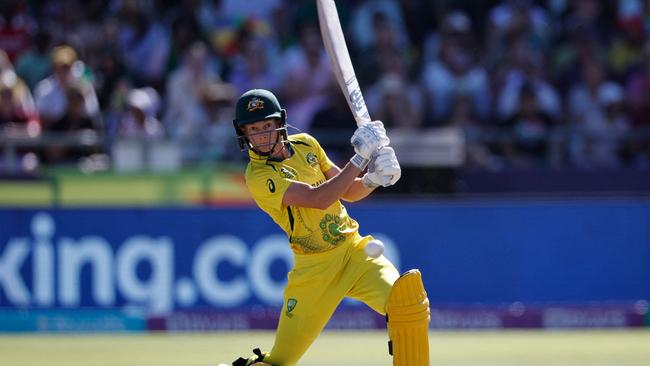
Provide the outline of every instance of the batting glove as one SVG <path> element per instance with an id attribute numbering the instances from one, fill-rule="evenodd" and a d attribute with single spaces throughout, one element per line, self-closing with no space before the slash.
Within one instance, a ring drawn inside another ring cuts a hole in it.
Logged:
<path id="1" fill-rule="evenodd" d="M 362 181 L 365 186 L 369 188 L 376 188 L 380 186 L 387 187 L 395 184 L 401 176 L 401 170 L 394 151 L 390 146 L 384 146 L 375 152 L 372 157 L 368 166 L 368 172 L 363 176 Z"/>
<path id="2" fill-rule="evenodd" d="M 355 150 L 356 155 L 351 160 L 353 164 L 361 169 L 365 168 L 372 155 L 379 147 L 388 145 L 390 141 L 386 134 L 386 131 L 381 121 L 372 121 L 362 125 L 356 130 L 351 139 L 351 143 Z"/>

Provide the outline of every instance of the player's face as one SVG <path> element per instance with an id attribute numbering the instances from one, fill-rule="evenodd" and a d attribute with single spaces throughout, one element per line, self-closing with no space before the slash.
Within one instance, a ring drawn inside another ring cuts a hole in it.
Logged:
<path id="1" fill-rule="evenodd" d="M 268 119 L 243 126 L 243 131 L 255 149 L 261 152 L 265 153 L 271 150 L 278 140 L 278 131 L 279 125 L 276 119 Z"/>

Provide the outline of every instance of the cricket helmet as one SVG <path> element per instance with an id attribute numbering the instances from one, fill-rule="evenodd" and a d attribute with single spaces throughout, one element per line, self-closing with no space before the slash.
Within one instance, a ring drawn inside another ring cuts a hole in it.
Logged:
<path id="1" fill-rule="evenodd" d="M 235 118 L 232 122 L 236 133 L 240 148 L 244 150 L 252 148 L 247 138 L 243 133 L 241 127 L 247 124 L 250 124 L 264 120 L 274 118 L 278 118 L 280 126 L 277 130 L 280 134 L 283 141 L 287 139 L 286 124 L 286 110 L 282 108 L 276 96 L 270 91 L 263 89 L 252 89 L 241 95 L 236 104 Z"/>

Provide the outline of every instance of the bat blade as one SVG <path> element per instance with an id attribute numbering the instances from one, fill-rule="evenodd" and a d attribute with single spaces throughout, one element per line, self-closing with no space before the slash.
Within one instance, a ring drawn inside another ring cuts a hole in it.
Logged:
<path id="1" fill-rule="evenodd" d="M 320 28 L 324 44 L 334 73 L 338 83 L 347 100 L 348 104 L 358 126 L 371 121 L 371 119 L 358 83 L 345 40 L 334 0 L 317 0 L 317 5 Z"/>

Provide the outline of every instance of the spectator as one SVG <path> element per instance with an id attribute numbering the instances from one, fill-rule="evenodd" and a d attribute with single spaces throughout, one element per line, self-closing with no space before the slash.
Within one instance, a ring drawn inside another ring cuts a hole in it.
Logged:
<path id="1" fill-rule="evenodd" d="M 423 53 L 422 58 L 425 63 L 433 60 L 438 59 L 442 42 L 446 39 L 453 38 L 463 49 L 472 50 L 478 49 L 474 34 L 474 27 L 470 18 L 463 10 L 455 10 L 443 16 L 440 28 L 431 31 L 425 38 L 423 42 Z"/>
<path id="2" fill-rule="evenodd" d="M 61 117 L 54 123 L 49 126 L 45 131 L 58 133 L 70 136 L 75 136 L 79 133 L 86 132 L 90 132 L 97 133 L 93 122 L 88 116 L 85 111 L 85 97 L 82 90 L 76 86 L 71 86 L 66 89 L 66 109 Z M 94 152 L 93 148 L 85 147 L 81 145 L 75 146 L 53 146 L 47 147 L 45 161 L 49 163 L 66 163 L 78 161 L 81 157 L 89 155 Z"/>
<path id="3" fill-rule="evenodd" d="M 404 24 L 408 34 L 408 38 L 418 54 L 422 53 L 422 47 L 428 34 L 432 27 L 436 26 L 438 21 L 437 16 L 439 13 L 437 8 L 447 5 L 438 1 L 437 3 L 417 0 L 399 0 L 400 6 L 403 16 Z M 476 9 L 478 2 L 474 2 Z"/>
<path id="4" fill-rule="evenodd" d="M 232 31 L 232 20 L 228 15 L 223 13 L 219 8 L 221 6 L 220 2 L 210 1 L 197 1 L 194 5 L 190 4 L 192 8 L 192 13 L 196 21 L 199 25 L 201 33 L 208 38 L 212 39 L 217 37 L 220 35 L 230 34 L 229 31 Z"/>
<path id="5" fill-rule="evenodd" d="M 12 89 L 9 87 L 0 79 L 0 133 L 6 128 L 9 128 L 15 125 L 21 125 L 27 123 L 27 118 L 20 107 L 18 103 L 16 103 Z"/>
<path id="6" fill-rule="evenodd" d="M 573 137 L 571 149 L 573 163 L 579 168 L 594 169 L 611 169 L 620 167 L 622 163 L 621 155 L 624 141 L 629 129 L 629 121 L 623 110 L 623 89 L 612 81 L 598 88 L 597 95 L 597 105 L 591 105 L 594 109 L 588 118 L 581 124 L 577 126 L 577 132 Z"/>
<path id="7" fill-rule="evenodd" d="M 650 42 L 647 42 L 644 48 L 640 65 L 632 72 L 625 85 L 626 93 L 626 100 L 629 106 L 632 122 L 635 127 L 650 129 Z"/>
<path id="8" fill-rule="evenodd" d="M 94 83 L 99 104 L 104 114 L 112 112 L 111 107 L 111 102 L 115 96 L 116 89 L 122 80 L 130 80 L 126 71 L 126 69 L 118 55 L 114 52 L 115 50 L 111 48 L 104 48 L 97 51 L 97 57 L 98 61 L 95 70 L 95 81 Z"/>
<path id="9" fill-rule="evenodd" d="M 201 85 L 213 82 L 219 79 L 216 68 L 215 62 L 211 56 L 207 47 L 202 42 L 195 42 L 188 49 L 184 56 L 183 62 L 180 67 L 171 73 L 168 79 L 167 85 L 166 110 L 163 120 L 164 124 L 170 132 L 177 129 L 177 125 L 181 125 L 186 124 L 191 110 L 195 109 L 199 103 L 199 93 Z"/>
<path id="10" fill-rule="evenodd" d="M 536 85 L 532 83 L 524 83 L 521 88 L 518 94 L 518 102 L 514 112 L 503 124 L 509 132 L 502 146 L 502 151 L 508 160 L 513 166 L 523 168 L 542 167 L 549 153 L 549 138 L 554 122 L 552 116 L 546 111 L 540 103 L 538 96 L 539 92 L 535 90 Z"/>
<path id="11" fill-rule="evenodd" d="M 493 81 L 495 89 L 499 91 L 497 103 L 497 117 L 502 120 L 511 118 L 516 113 L 521 101 L 520 95 L 525 84 L 530 84 L 536 98 L 536 105 L 546 115 L 558 121 L 562 112 L 560 95 L 547 78 L 544 72 L 545 68 L 545 61 L 541 52 L 532 48 L 525 37 L 518 37 L 513 40 L 513 44 L 509 51 L 507 60 L 504 64 L 502 69 L 497 71 Z"/>
<path id="12" fill-rule="evenodd" d="M 292 111 L 292 125 L 302 131 L 309 131 L 309 123 L 317 110 L 323 106 L 325 102 L 324 94 L 333 77 L 329 61 L 322 45 L 318 25 L 312 22 L 302 23 L 299 32 L 299 43 L 285 52 L 284 62 L 286 73 L 282 84 L 285 103 L 288 109 Z"/>
<path id="13" fill-rule="evenodd" d="M 51 39 L 50 35 L 44 32 L 39 32 L 35 35 L 32 47 L 29 49 L 18 58 L 16 62 L 16 71 L 19 76 L 23 78 L 29 87 L 29 88 L 33 90 L 38 82 L 46 78 L 49 74 L 51 70 L 51 64 L 50 49 Z"/>
<path id="14" fill-rule="evenodd" d="M 250 20 L 252 19 L 263 22 L 269 27 L 273 29 L 279 29 L 282 27 L 274 27 L 277 21 L 284 18 L 282 14 L 286 5 L 282 0 L 253 0 L 248 2 L 239 0 L 221 0 L 218 12 L 231 19 L 238 20 Z"/>
<path id="15" fill-rule="evenodd" d="M 370 112 L 374 119 L 382 120 L 386 128 L 411 129 L 422 128 L 424 100 L 423 94 L 419 86 L 411 83 L 402 74 L 391 72 L 382 75 L 377 83 L 368 89 L 368 107 Z"/>
<path id="16" fill-rule="evenodd" d="M 11 93 L 11 103 L 4 112 L 6 113 L 11 109 L 13 114 L 21 121 L 33 120 L 37 120 L 38 117 L 33 99 L 30 90 L 23 80 L 17 75 L 10 60 L 8 55 L 5 51 L 0 49 L 0 84 L 5 91 L 5 93 Z"/>
<path id="17" fill-rule="evenodd" d="M 605 67 L 596 60 L 593 60 L 583 65 L 581 76 L 581 80 L 570 89 L 568 97 L 567 108 L 569 123 L 574 125 L 581 126 L 588 124 L 597 119 L 602 119 L 603 110 L 600 98 L 601 90 L 604 88 L 618 87 L 615 82 L 606 80 Z"/>
<path id="18" fill-rule="evenodd" d="M 375 28 L 376 16 L 379 15 L 386 19 L 392 32 L 395 36 L 395 43 L 398 49 L 403 50 L 408 49 L 410 42 L 399 3 L 395 0 L 377 0 L 373 1 L 366 1 L 362 2 L 352 16 L 351 23 L 352 38 L 354 45 L 362 52 L 370 48 L 376 43 L 374 38 L 378 35 L 372 31 Z"/>
<path id="19" fill-rule="evenodd" d="M 646 4 L 638 0 L 611 2 L 587 0 L 545 2 L 529 0 L 419 2 L 415 0 L 357 0 L 338 5 L 350 52 L 372 117 L 383 119 L 388 127 L 418 128 L 444 125 L 463 126 L 468 142 L 476 142 L 476 149 L 467 147 L 468 166 L 501 170 L 508 162 L 530 167 L 549 157 L 549 144 L 523 143 L 484 145 L 496 123 L 513 133 L 530 137 L 531 126 L 554 126 L 567 121 L 577 132 L 557 141 L 564 144 L 561 155 L 580 168 L 600 169 L 624 164 L 603 156 L 614 156 L 638 168 L 650 167 L 650 146 L 643 129 L 650 129 L 650 52 L 642 48 L 647 37 Z M 152 135 L 179 138 L 180 131 L 194 131 L 186 136 L 208 139 L 197 132 L 225 102 L 203 88 L 225 79 L 235 90 L 235 95 L 253 88 L 277 89 L 292 112 L 288 122 L 303 130 L 335 131 L 323 113 L 350 114 L 337 88 L 330 90 L 333 80 L 316 22 L 316 7 L 314 2 L 278 0 L 248 2 L 237 0 L 173 2 L 147 0 L 36 2 L 9 0 L 0 4 L 0 47 L 15 60 L 16 70 L 0 56 L 4 100 L 8 101 L 10 87 L 12 104 L 2 106 L 2 119 L 42 121 L 42 128 L 53 131 L 66 113 L 68 89 L 75 88 L 83 93 L 85 114 L 110 145 L 126 124 L 143 127 L 135 122 L 136 109 L 142 112 L 129 97 L 133 88 L 153 87 L 164 102 L 156 113 L 143 115 L 157 119 L 159 111 L 164 125 Z M 620 82 L 626 87 L 622 110 L 618 102 L 606 108 L 600 98 L 601 90 L 614 90 Z M 594 131 L 610 131 L 617 138 L 602 150 Z M 197 161 L 204 152 L 187 154 L 186 161 Z M 221 154 L 216 147 L 209 155 L 214 160 Z M 498 152 L 512 159 L 499 160 Z M 544 121 L 530 124 L 528 120 Z"/>
<path id="20" fill-rule="evenodd" d="M 505 52 L 508 48 L 509 40 L 519 37 L 526 37 L 526 40 L 531 43 L 536 50 L 543 51 L 548 45 L 553 36 L 552 32 L 554 28 L 551 24 L 550 19 L 545 9 L 537 5 L 531 0 L 504 0 L 491 9 L 488 15 L 488 24 L 486 34 L 486 50 L 488 55 L 493 58 L 497 57 Z"/>
<path id="21" fill-rule="evenodd" d="M 173 20 L 171 26 L 171 34 L 170 51 L 166 63 L 166 74 L 176 69 L 182 63 L 182 59 L 192 45 L 201 39 L 200 31 L 200 27 L 192 13 L 183 12 Z"/>
<path id="22" fill-rule="evenodd" d="M 439 52 L 437 57 L 428 61 L 421 76 L 425 89 L 429 96 L 431 110 L 429 120 L 434 124 L 440 124 L 449 118 L 453 102 L 453 98 L 456 93 L 462 93 L 468 95 L 472 101 L 472 106 L 477 117 L 481 119 L 487 118 L 490 111 L 490 85 L 488 75 L 485 69 L 480 65 L 465 39 L 465 33 L 469 31 L 469 19 L 461 13 L 452 13 L 447 20 L 447 29 L 442 35 Z M 466 21 L 454 19 L 460 17 Z"/>
<path id="23" fill-rule="evenodd" d="M 13 135 L 34 137 L 40 134 L 40 125 L 35 121 L 29 121 L 26 115 L 15 98 L 12 88 L 6 85 L 0 76 L 0 136 L 8 137 Z M 11 153 L 5 155 L 7 150 L 0 152 L 0 169 L 4 168 L 17 167 L 19 162 L 22 169 L 26 171 L 34 170 L 38 165 L 38 160 L 31 148 L 19 148 L 15 150 L 17 154 L 12 157 Z"/>
<path id="24" fill-rule="evenodd" d="M 123 138 L 130 138 L 142 140 L 157 140 L 164 137 L 164 128 L 157 118 L 160 105 L 158 93 L 152 87 L 144 87 L 146 88 L 134 89 L 128 92 L 126 99 L 126 106 L 128 109 L 122 116 L 118 130 L 118 137 Z"/>
<path id="25" fill-rule="evenodd" d="M 29 48 L 33 31 L 34 25 L 33 21 L 26 11 L 27 3 L 22 0 L 5 0 L 0 3 L 0 50 L 4 50 L 7 54 L 13 63 L 19 55 Z"/>
<path id="26" fill-rule="evenodd" d="M 462 129 L 465 139 L 465 165 L 470 168 L 481 168 L 495 171 L 502 169 L 504 165 L 502 160 L 488 148 L 488 145 L 481 139 L 488 134 L 482 132 L 483 123 L 476 118 L 471 97 L 462 93 L 458 93 L 454 96 L 450 116 L 445 125 L 451 127 Z"/>
<path id="27" fill-rule="evenodd" d="M 621 165 L 621 145 L 629 127 L 629 119 L 623 115 L 622 103 L 623 99 L 623 88 L 613 80 L 607 80 L 606 73 L 603 65 L 596 60 L 592 60 L 583 66 L 581 81 L 571 88 L 568 99 L 568 114 L 570 126 L 573 127 L 574 133 L 571 140 L 570 153 L 571 162 L 578 168 L 614 168 Z"/>
<path id="28" fill-rule="evenodd" d="M 96 94 L 93 85 L 83 77 L 85 67 L 84 63 L 77 58 L 77 54 L 74 49 L 66 45 L 55 47 L 51 53 L 52 59 L 53 74 L 37 84 L 35 90 L 35 97 L 36 105 L 45 129 L 58 129 L 55 127 L 51 126 L 63 117 L 67 109 L 67 89 L 74 87 L 79 89 L 84 97 L 84 114 L 95 121 L 99 125 L 99 106 Z"/>
<path id="29" fill-rule="evenodd" d="M 238 94 L 242 93 L 253 88 L 274 89 L 280 84 L 280 79 L 276 73 L 276 70 L 272 70 L 270 66 L 271 64 L 268 58 L 268 53 L 262 40 L 251 36 L 241 40 L 238 53 L 232 57 L 232 69 L 227 79 L 235 88 Z M 281 63 L 273 63 L 273 65 L 278 65 Z"/>
<path id="30" fill-rule="evenodd" d="M 197 86 L 196 103 L 187 108 L 185 117 L 172 127 L 170 131 L 171 138 L 180 145 L 182 158 L 186 162 L 196 162 L 211 155 L 214 158 L 220 158 L 222 154 L 231 153 L 225 146 L 226 142 L 222 141 L 217 142 L 210 139 L 224 132 L 224 124 L 230 115 L 224 108 L 233 104 L 235 96 L 234 88 L 228 84 L 206 80 Z M 232 130 L 232 119 L 229 119 L 228 127 Z M 214 143 L 218 145 L 211 148 L 209 145 Z"/>
<path id="31" fill-rule="evenodd" d="M 598 39 L 585 32 L 580 31 L 576 31 L 568 36 L 567 39 L 558 44 L 552 56 L 554 60 L 552 73 L 556 85 L 560 91 L 564 91 L 565 96 L 574 84 L 580 82 L 584 65 L 597 61 L 605 64 L 607 61 L 606 48 L 603 44 L 599 43 Z"/>
<path id="32" fill-rule="evenodd" d="M 609 64 L 611 68 L 616 75 L 623 75 L 633 65 L 638 63 L 641 55 L 645 40 L 647 39 L 648 29 L 647 21 L 648 13 L 648 4 L 644 4 L 639 0 L 623 0 L 615 2 L 617 8 L 610 11 L 617 14 L 615 21 L 618 27 L 617 32 L 612 33 L 609 43 Z"/>
<path id="33" fill-rule="evenodd" d="M 176 126 L 173 136 L 181 145 L 183 160 L 187 162 L 229 160 L 240 156 L 238 146 L 231 137 L 234 106 L 236 97 L 235 89 L 229 84 L 219 82 L 203 83 L 199 90 L 199 103 L 190 110 L 189 118 L 184 120 L 184 124 Z"/>
<path id="34" fill-rule="evenodd" d="M 120 29 L 119 40 L 120 50 L 126 67 L 131 76 L 138 86 L 150 85 L 161 89 L 164 83 L 164 74 L 166 70 L 166 63 L 170 48 L 169 32 L 161 23 L 145 12 L 137 3 L 125 2 L 122 11 L 122 24 Z"/>
<path id="35" fill-rule="evenodd" d="M 122 56 L 119 50 L 119 32 L 120 24 L 117 18 L 109 17 L 102 23 L 101 36 L 104 42 L 95 50 L 95 64 L 93 65 L 94 79 L 94 85 L 102 111 L 106 130 L 114 131 L 116 126 L 115 119 L 118 115 L 122 113 L 123 108 L 122 104 L 125 99 L 126 92 L 133 88 L 133 82 L 126 67 Z"/>
<path id="36" fill-rule="evenodd" d="M 600 44 L 604 44 L 610 41 L 610 38 L 613 32 L 611 21 L 607 18 L 608 11 L 612 11 L 609 5 L 604 2 L 596 0 L 578 0 L 574 1 L 564 22 L 563 27 L 564 32 L 568 35 L 579 33 L 594 39 Z"/>
<path id="37" fill-rule="evenodd" d="M 310 134 L 314 136 L 319 141 L 328 147 L 328 155 L 338 166 L 343 166 L 350 155 L 354 151 L 349 142 L 349 138 L 342 138 L 342 136 L 352 136 L 356 128 L 355 120 L 348 106 L 346 97 L 341 91 L 336 80 L 332 79 L 326 90 L 325 102 L 316 112 L 310 124 L 311 128 Z M 288 124 L 292 124 L 292 114 L 287 115 Z"/>
<path id="38" fill-rule="evenodd" d="M 82 130 L 94 130 L 95 128 L 93 121 L 89 118 L 85 112 L 85 102 L 84 95 L 81 89 L 75 86 L 71 86 L 66 91 L 66 110 L 63 116 L 57 121 L 51 125 L 48 131 L 61 132 L 65 133 L 76 132 Z"/>
<path id="39" fill-rule="evenodd" d="M 367 48 L 359 49 L 361 54 L 356 58 L 356 64 L 359 65 L 357 75 L 361 84 L 371 84 L 377 81 L 377 76 L 387 72 L 386 67 L 393 57 L 397 56 L 404 59 L 406 64 L 410 65 L 411 61 L 408 51 L 404 46 L 399 44 L 397 40 L 397 36 L 390 24 L 389 18 L 382 11 L 378 11 L 373 15 L 372 32 L 376 35 L 372 38 L 372 42 Z M 408 69 L 406 73 L 408 76 Z"/>

